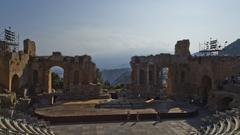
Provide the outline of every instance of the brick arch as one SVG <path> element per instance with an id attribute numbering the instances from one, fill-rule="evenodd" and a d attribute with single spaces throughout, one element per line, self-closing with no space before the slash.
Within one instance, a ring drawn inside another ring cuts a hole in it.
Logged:
<path id="1" fill-rule="evenodd" d="M 62 68 L 63 68 L 64 72 L 64 92 L 84 91 L 83 90 L 82 86 L 87 85 L 89 85 L 89 83 L 96 83 L 96 65 L 91 61 L 91 57 L 86 55 L 80 56 L 73 56 L 75 57 L 67 56 L 62 56 L 62 55 L 58 53 L 54 53 L 52 56 L 36 57 L 35 56 L 31 63 L 32 67 L 32 71 L 37 70 L 38 72 L 38 79 L 39 85 L 34 88 L 37 93 L 43 93 L 41 92 L 49 93 L 53 92 L 51 91 L 50 80 L 51 76 L 49 72 L 50 68 L 54 66 L 58 66 Z M 78 70 L 78 73 L 74 72 Z M 78 82 L 75 81 L 77 80 Z"/>
<path id="2" fill-rule="evenodd" d="M 51 70 L 54 67 L 59 67 L 63 69 L 63 73 L 65 71 L 64 68 L 62 66 L 58 66 L 58 65 L 57 66 L 51 66 L 48 70 L 47 72 L 48 72 L 48 91 L 49 93 L 52 93 L 53 86 L 52 85 L 53 85 L 53 82 L 52 82 L 52 71 Z M 63 89 L 66 88 L 64 87 L 64 81 L 65 81 L 65 79 L 64 76 L 63 76 L 63 79 L 64 79 L 63 81 Z M 65 75 L 63 74 L 63 75 Z"/>
<path id="3" fill-rule="evenodd" d="M 64 91 L 70 90 L 69 89 L 70 84 L 71 80 L 71 77 L 70 79 L 71 74 L 72 70 L 71 72 L 72 63 L 69 62 L 69 63 L 63 61 L 63 59 L 62 59 L 58 61 L 55 61 L 47 60 L 36 64 L 41 65 L 42 65 L 42 69 L 40 72 L 40 74 L 44 75 L 42 77 L 43 82 L 42 83 L 42 87 L 43 91 L 47 92 L 48 93 L 52 93 L 52 84 L 51 79 L 52 75 L 50 70 L 51 68 L 56 66 L 62 68 L 64 70 L 63 79 L 63 87 Z"/>

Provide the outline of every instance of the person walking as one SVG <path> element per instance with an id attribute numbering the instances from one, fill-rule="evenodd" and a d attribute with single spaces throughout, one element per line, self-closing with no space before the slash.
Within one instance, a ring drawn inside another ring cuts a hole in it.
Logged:
<path id="1" fill-rule="evenodd" d="M 139 120 L 139 112 L 137 112 L 136 117 L 136 122 L 140 121 Z"/>
<path id="2" fill-rule="evenodd" d="M 130 119 L 130 115 L 131 115 L 129 111 L 127 113 L 127 121 L 131 120 Z"/>

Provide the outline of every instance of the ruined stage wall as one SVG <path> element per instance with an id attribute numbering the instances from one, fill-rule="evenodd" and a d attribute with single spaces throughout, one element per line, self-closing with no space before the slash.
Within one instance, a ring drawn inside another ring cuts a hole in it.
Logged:
<path id="1" fill-rule="evenodd" d="M 131 78 L 132 79 L 128 89 L 129 97 L 135 98 L 139 96 L 143 98 L 153 98 L 161 96 L 161 90 L 167 96 L 176 98 L 199 97 L 204 100 L 212 102 L 216 102 L 214 98 L 218 98 L 213 94 L 219 91 L 219 87 L 225 79 L 231 77 L 232 75 L 240 73 L 240 57 L 220 56 L 205 56 L 199 57 L 191 56 L 189 52 L 189 48 L 190 42 L 187 40 L 177 41 L 177 43 L 175 46 L 175 55 L 168 54 L 164 54 L 145 56 L 136 56 L 132 57 L 130 64 L 132 69 Z M 166 67 L 168 68 L 168 72 L 167 87 L 162 86 L 161 70 Z"/>
<path id="2" fill-rule="evenodd" d="M 91 57 L 87 55 L 79 56 L 62 56 L 60 52 L 55 52 L 50 56 L 36 56 L 36 47 L 35 42 L 28 39 L 24 40 L 24 41 L 24 50 L 18 52 L 10 51 L 6 51 L 0 50 L 0 87 L 2 91 L 9 92 L 16 92 L 18 96 L 22 96 L 25 89 L 28 90 L 28 93 L 35 94 L 48 93 L 52 93 L 51 80 L 51 75 L 50 68 L 54 66 L 58 66 L 64 68 L 64 92 L 71 93 L 75 93 L 71 95 L 76 97 L 81 95 L 81 97 L 93 98 L 98 96 L 100 90 L 97 84 L 96 65 L 92 62 Z"/>
<path id="3" fill-rule="evenodd" d="M 29 69 L 28 65 L 29 61 L 29 59 L 31 56 L 26 50 L 17 52 L 5 52 L 1 50 L 0 55 L 0 79 L 0 84 L 2 88 L 7 90 L 9 91 L 13 91 L 19 93 L 20 93 L 23 91 L 24 87 L 26 87 L 29 80 L 28 79 L 27 74 L 29 75 L 27 71 Z M 34 48 L 35 44 L 34 42 L 28 39 L 24 41 L 24 43 L 25 49 L 29 49 L 30 51 L 29 47 L 30 47 Z"/>
<path id="4" fill-rule="evenodd" d="M 64 84 L 64 92 L 76 93 L 83 94 L 86 96 L 90 95 L 94 93 L 95 93 L 96 96 L 99 91 L 100 90 L 92 91 L 92 86 L 96 85 L 96 87 L 99 87 L 95 84 L 97 83 L 96 74 L 96 65 L 91 61 L 91 57 L 86 55 L 80 56 L 76 56 L 72 57 L 68 56 L 62 56 L 60 52 L 55 52 L 50 56 L 41 56 L 33 57 L 31 60 L 31 66 L 32 78 L 31 76 L 32 89 L 35 89 L 37 93 L 52 93 L 51 80 L 51 75 L 50 68 L 56 66 L 63 68 L 64 72 L 63 80 Z M 34 82 L 33 78 L 37 78 Z"/>

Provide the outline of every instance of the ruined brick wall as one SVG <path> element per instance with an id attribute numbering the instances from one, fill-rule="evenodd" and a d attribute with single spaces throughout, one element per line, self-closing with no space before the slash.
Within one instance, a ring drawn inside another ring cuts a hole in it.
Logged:
<path id="1" fill-rule="evenodd" d="M 190 55 L 190 53 L 189 48 L 190 44 L 189 40 L 184 39 L 186 40 L 177 41 L 176 45 L 175 46 L 175 55 L 179 55 L 184 56 L 185 55 L 186 56 Z"/>
<path id="2" fill-rule="evenodd" d="M 27 84 L 28 80 L 27 75 L 26 77 L 27 72 L 26 72 L 28 65 L 29 59 L 29 55 L 24 53 L 20 51 L 21 52 L 11 52 L 5 53 L 0 56 L 0 64 L 1 62 L 0 69 L 1 67 L 0 73 L 1 71 L 0 81 L 1 87 L 9 90 L 10 91 L 15 91 L 12 86 L 14 82 L 13 83 L 13 78 L 14 76 L 18 78 L 17 82 L 18 84 L 17 89 L 20 89 L 17 91 L 22 91 L 24 86 Z"/>
<path id="3" fill-rule="evenodd" d="M 28 83 L 30 74 L 29 69 L 29 58 L 34 55 L 35 55 L 35 43 L 29 39 L 24 41 L 24 51 L 15 52 L 13 51 L 5 50 L 1 50 L 0 55 L 0 80 L 0 84 L 2 89 L 5 89 L 9 91 L 9 92 L 12 91 L 16 92 L 18 94 L 23 94 L 24 89 L 28 87 Z"/>
<path id="4" fill-rule="evenodd" d="M 31 88 L 32 90 L 33 88 L 36 93 L 50 93 L 52 92 L 51 81 L 51 77 L 50 68 L 54 66 L 58 66 L 64 69 L 64 92 L 69 93 L 81 94 L 83 96 L 89 97 L 93 94 L 98 96 L 100 90 L 96 84 L 97 83 L 96 68 L 96 64 L 91 61 L 91 57 L 86 55 L 80 56 L 76 56 L 72 57 L 68 56 L 62 56 L 60 52 L 52 52 L 54 53 L 50 56 L 45 56 L 47 57 L 39 56 L 33 57 L 31 60 L 31 70 L 32 74 L 31 79 Z M 37 80 L 37 81 L 34 82 L 33 78 L 36 78 L 34 75 L 37 76 Z M 97 86 L 94 90 L 93 86 Z"/>
<path id="5" fill-rule="evenodd" d="M 226 78 L 238 73 L 240 73 L 240 57 L 218 56 L 214 56 L 196 57 L 190 56 L 189 47 L 189 41 L 185 40 L 181 40 L 183 41 L 178 41 L 175 47 L 175 55 L 166 54 L 162 54 L 153 56 L 138 56 L 132 57 L 130 64 L 132 68 L 132 82 L 129 88 L 129 94 L 135 97 L 139 96 L 139 92 L 143 98 L 150 97 L 155 98 L 153 97 L 159 96 L 159 90 L 164 89 L 164 93 L 169 96 L 176 98 L 197 97 L 201 98 L 207 101 L 211 104 L 216 101 L 221 99 L 214 95 L 218 89 L 219 86 Z M 164 88 L 160 82 L 162 81 L 160 77 L 161 75 L 161 71 L 164 67 L 168 67 L 168 71 L 167 88 Z M 155 82 L 150 84 L 150 80 L 149 76 L 154 76 L 153 81 Z M 151 68 L 152 64 L 155 68 Z M 240 92 L 236 93 L 239 94 Z"/>
<path id="6" fill-rule="evenodd" d="M 0 54 L 0 86 L 3 88 L 8 88 L 9 86 L 9 60 L 4 54 Z"/>
<path id="7" fill-rule="evenodd" d="M 31 39 L 27 39 L 25 40 L 24 41 L 24 53 L 29 55 L 30 57 L 35 56 L 36 56 L 36 47 L 35 42 L 30 40 Z"/>
<path id="8" fill-rule="evenodd" d="M 97 82 L 96 67 L 95 63 L 92 62 L 91 57 L 86 55 L 73 57 L 69 56 L 62 56 L 60 52 L 55 52 L 50 56 L 36 56 L 36 47 L 35 42 L 28 39 L 24 40 L 24 50 L 17 52 L 12 52 L 6 51 L 4 52 L 0 51 L 0 88 L 8 89 L 8 91 L 13 91 L 17 93 L 17 95 L 22 95 L 25 88 L 29 90 L 29 93 L 33 93 L 37 94 L 44 93 L 51 93 L 52 91 L 51 83 L 50 68 L 54 66 L 61 66 L 64 70 L 64 91 L 71 93 L 79 93 L 84 97 L 96 97 L 100 92 L 99 86 L 96 85 Z"/>

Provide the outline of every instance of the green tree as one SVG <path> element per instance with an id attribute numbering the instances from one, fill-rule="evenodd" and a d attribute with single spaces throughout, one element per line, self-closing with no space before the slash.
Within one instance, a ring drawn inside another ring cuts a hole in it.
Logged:
<path id="1" fill-rule="evenodd" d="M 63 89 L 63 80 L 59 75 L 54 72 L 52 72 L 52 86 L 55 90 L 59 89 Z"/>
<path id="2" fill-rule="evenodd" d="M 124 88 L 124 84 L 117 84 L 117 86 L 116 84 L 114 88 L 117 89 L 123 89 Z"/>

